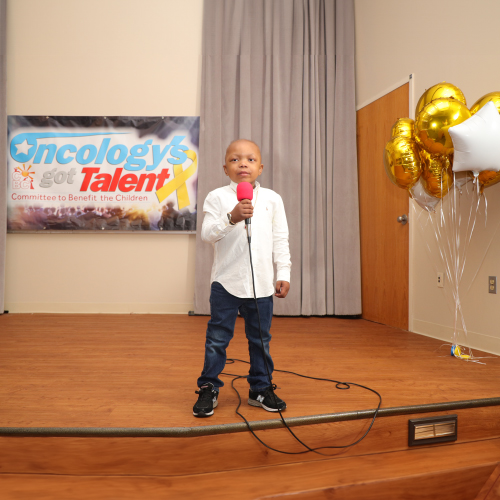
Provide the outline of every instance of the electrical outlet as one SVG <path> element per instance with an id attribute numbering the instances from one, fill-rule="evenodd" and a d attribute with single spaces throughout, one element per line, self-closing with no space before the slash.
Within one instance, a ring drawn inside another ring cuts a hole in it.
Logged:
<path id="1" fill-rule="evenodd" d="M 488 280 L 489 284 L 489 293 L 495 294 L 497 293 L 496 280 L 496 276 L 489 276 Z"/>
<path id="2" fill-rule="evenodd" d="M 445 287 L 444 286 L 444 273 L 440 272 L 438 272 L 437 275 L 437 286 L 441 288 Z"/>

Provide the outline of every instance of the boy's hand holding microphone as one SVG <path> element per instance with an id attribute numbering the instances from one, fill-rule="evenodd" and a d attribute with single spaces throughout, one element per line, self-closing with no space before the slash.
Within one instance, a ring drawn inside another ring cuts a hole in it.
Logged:
<path id="1" fill-rule="evenodd" d="M 231 212 L 231 219 L 234 223 L 238 223 L 253 216 L 253 210 L 252 201 L 248 199 L 242 199 L 234 208 Z"/>

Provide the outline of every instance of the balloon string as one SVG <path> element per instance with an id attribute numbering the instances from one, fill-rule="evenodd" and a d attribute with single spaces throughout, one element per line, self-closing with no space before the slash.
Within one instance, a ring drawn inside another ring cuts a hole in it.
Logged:
<path id="1" fill-rule="evenodd" d="M 449 239 L 443 236 L 440 230 L 440 224 L 434 219 L 439 217 L 436 213 L 434 217 L 430 212 L 421 212 L 417 218 L 421 230 L 421 234 L 426 244 L 427 249 L 431 257 L 434 255 L 431 249 L 428 240 L 424 237 L 423 233 L 429 222 L 433 229 L 432 233 L 435 237 L 437 246 L 442 262 L 445 267 L 445 272 L 447 279 L 450 283 L 450 287 L 452 285 L 453 281 L 450 263 L 451 259 L 451 249 Z M 425 226 L 422 225 L 421 218 L 423 214 L 427 214 L 427 218 Z M 436 263 L 431 258 L 431 261 L 437 274 L 438 270 Z M 451 313 L 453 314 L 453 309 L 451 309 L 450 304 L 447 303 Z M 453 299 L 455 296 L 455 290 L 452 288 Z M 448 253 L 446 247 L 448 245 Z"/>
<path id="2" fill-rule="evenodd" d="M 426 226 L 432 227 L 440 259 L 445 269 L 446 276 L 450 283 L 451 296 L 454 306 L 451 310 L 453 319 L 453 343 L 457 345 L 461 329 L 467 339 L 467 330 L 460 293 L 460 289 L 464 273 L 467 255 L 480 211 L 481 194 L 479 188 L 479 184 L 476 178 L 471 193 L 473 197 L 465 221 L 462 215 L 462 192 L 456 185 L 456 178 L 454 173 L 454 184 L 450 196 L 446 197 L 441 196 L 441 201 L 439 213 L 422 210 L 416 217 L 417 223 L 423 237 Z M 428 240 L 424 238 L 427 250 L 432 258 L 433 254 Z M 465 191 L 469 193 L 468 182 L 465 182 Z M 443 183 L 440 179 L 441 195 L 443 195 Z M 433 265 L 437 272 L 436 263 L 431 258 Z M 478 274 L 477 270 L 473 280 Z M 500 225 L 500 220 L 495 232 Z M 470 352 L 472 357 L 472 351 L 469 347 Z M 488 246 L 492 243 L 492 238 Z"/>
<path id="3" fill-rule="evenodd" d="M 485 207 L 485 227 L 486 229 L 487 217 L 487 208 L 488 204 L 487 202 L 487 198 L 484 192 L 482 194 L 483 199 L 484 197 Z"/>
<path id="4" fill-rule="evenodd" d="M 454 257 L 453 261 L 454 269 L 455 307 L 454 334 L 454 344 L 458 343 L 458 330 L 457 326 L 458 320 L 458 312 L 461 304 L 460 304 L 458 292 L 459 285 L 458 280 L 458 266 L 460 239 L 459 232 L 461 224 L 461 214 L 460 210 L 457 213 L 457 194 L 457 190 L 453 190 L 453 199 L 454 203 L 452 215 L 456 221 L 452 226 L 454 233 L 454 239 L 455 243 L 453 247 Z M 459 203 L 461 198 L 458 198 Z M 456 219 L 458 214 L 458 220 Z M 458 204 L 460 208 L 460 203 Z"/>
<path id="5" fill-rule="evenodd" d="M 450 257 L 448 257 L 444 243 L 445 243 L 445 238 L 439 230 L 439 224 L 429 212 L 422 212 L 416 218 L 419 224 L 421 232 L 422 234 L 427 224 L 427 223 L 423 227 L 421 219 L 421 214 L 427 214 L 427 221 L 431 223 L 434 229 L 432 234 L 435 236 L 437 245 L 442 261 L 445 266 L 445 271 L 451 287 L 453 283 L 452 273 L 450 264 L 451 254 L 451 248 L 449 248 L 450 252 Z M 461 323 L 465 326 L 461 304 L 459 302 L 458 311 L 461 318 Z M 426 244 L 427 249 L 431 257 L 434 255 L 426 238 L 423 238 Z M 453 303 L 456 304 L 456 292 L 455 288 L 452 288 Z M 455 311 L 451 306 L 451 304 L 447 301 L 447 305 L 453 316 Z M 436 272 L 438 272 L 436 264 L 433 259 L 431 261 Z M 449 246 L 449 238 L 446 236 L 446 241 Z M 455 342 L 455 335 L 454 340 Z"/>
<path id="6" fill-rule="evenodd" d="M 479 190 L 476 193 L 477 199 L 477 203 L 474 205 L 474 203 L 471 203 L 471 208 L 469 214 L 469 218 L 467 227 L 466 238 L 462 262 L 462 267 L 460 273 L 460 281 L 463 275 L 466 259 L 466 254 L 470 244 L 474 230 L 477 219 L 477 215 L 479 211 L 480 203 L 480 199 L 481 201 Z M 475 205 L 474 217 L 472 221 L 472 228 L 471 225 L 471 219 L 473 207 Z M 468 231 L 470 227 L 470 232 Z"/>

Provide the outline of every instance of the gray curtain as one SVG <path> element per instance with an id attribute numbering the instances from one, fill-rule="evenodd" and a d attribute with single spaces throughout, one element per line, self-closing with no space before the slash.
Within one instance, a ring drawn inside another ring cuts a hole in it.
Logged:
<path id="1" fill-rule="evenodd" d="M 0 0 L 0 159 L 0 257 L 0 314 L 4 313 L 5 283 L 5 266 L 6 244 L 6 215 L 7 187 L 7 167 L 6 163 L 7 155 L 6 149 L 7 143 L 7 128 L 6 105 L 6 0 Z"/>
<path id="2" fill-rule="evenodd" d="M 213 255 L 211 246 L 202 242 L 200 236 L 203 202 L 208 192 L 229 183 L 222 169 L 225 147 L 235 138 L 251 139 L 261 146 L 264 170 L 259 180 L 262 185 L 278 192 L 283 198 L 289 226 L 292 266 L 291 289 L 287 299 L 275 299 L 275 315 L 355 315 L 361 313 L 360 259 L 355 112 L 354 39 L 354 0 L 205 0 L 204 9 L 200 153 L 198 195 L 198 226 L 196 252 L 195 314 L 209 314 L 209 281 Z"/>

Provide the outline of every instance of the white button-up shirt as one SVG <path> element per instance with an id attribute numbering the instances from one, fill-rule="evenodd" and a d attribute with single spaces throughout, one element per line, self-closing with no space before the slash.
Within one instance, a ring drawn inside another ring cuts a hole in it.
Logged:
<path id="1" fill-rule="evenodd" d="M 238 202 L 236 192 L 237 183 L 231 181 L 230 185 L 214 190 L 207 195 L 203 208 L 204 216 L 201 233 L 202 240 L 211 243 L 214 248 L 214 259 L 211 275 L 211 282 L 219 282 L 230 294 L 242 298 L 254 298 L 245 220 L 231 226 L 227 216 Z M 291 263 L 288 240 L 288 227 L 282 198 L 275 191 L 261 187 L 256 181 L 252 203 L 254 210 L 251 222 L 251 244 L 256 294 L 257 298 L 272 296 L 275 291 L 274 280 L 273 257 L 277 270 L 277 280 L 290 282 Z"/>

